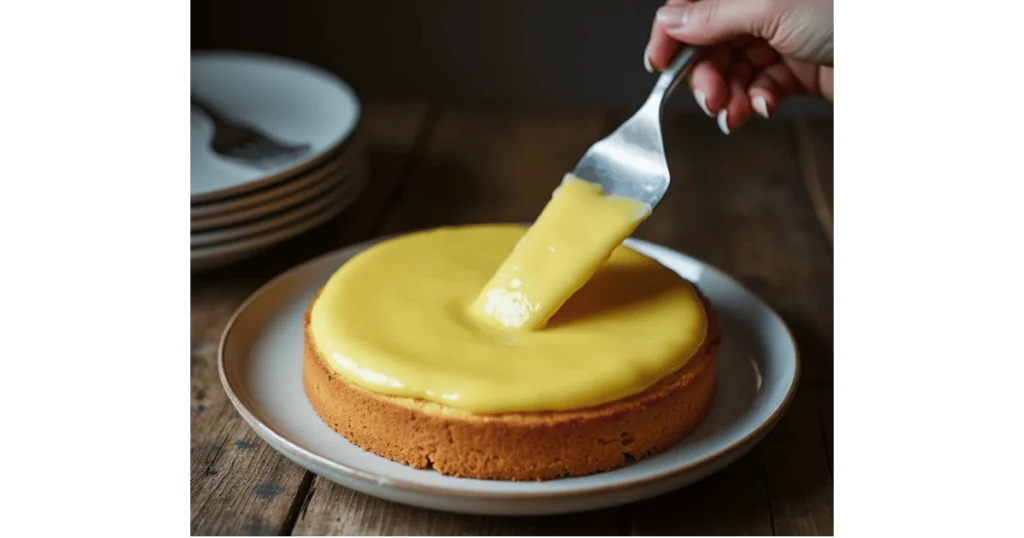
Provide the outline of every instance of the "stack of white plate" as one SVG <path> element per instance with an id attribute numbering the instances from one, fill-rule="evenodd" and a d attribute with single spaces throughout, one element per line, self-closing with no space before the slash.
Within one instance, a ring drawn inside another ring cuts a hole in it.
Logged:
<path id="1" fill-rule="evenodd" d="M 191 84 L 193 97 L 220 116 L 258 131 L 281 144 L 306 147 L 304 153 L 277 161 L 249 161 L 244 151 L 221 154 L 213 149 L 214 124 L 209 115 L 194 103 L 191 109 L 191 264 L 193 271 L 214 268 L 237 262 L 324 223 L 352 205 L 367 184 L 368 170 L 358 131 L 360 108 L 356 95 L 346 83 L 323 70 L 291 60 L 258 54 L 235 52 L 195 52 L 191 59 Z"/>

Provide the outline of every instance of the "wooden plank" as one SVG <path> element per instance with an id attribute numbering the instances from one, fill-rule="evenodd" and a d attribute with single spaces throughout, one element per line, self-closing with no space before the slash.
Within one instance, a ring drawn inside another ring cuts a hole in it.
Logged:
<path id="1" fill-rule="evenodd" d="M 191 529 L 193 535 L 247 534 L 252 535 L 276 535 L 286 517 L 306 473 L 279 456 L 257 438 L 238 415 L 220 386 L 216 365 L 217 340 L 233 310 L 260 284 L 250 279 L 213 285 L 209 283 L 193 284 L 192 294 L 191 421 Z"/>
<path id="2" fill-rule="evenodd" d="M 533 517 L 504 517 L 474 516 L 432 511 L 379 500 L 342 487 L 318 477 L 307 506 L 301 511 L 293 535 L 377 535 L 392 536 L 415 535 L 454 535 L 477 536 L 502 535 L 607 535 L 620 534 L 625 522 L 617 519 L 623 515 L 615 510 L 559 516 Z"/>
<path id="3" fill-rule="evenodd" d="M 828 453 L 821 427 L 820 402 L 826 398 L 831 401 L 833 391 L 825 389 L 801 389 L 784 417 L 764 442 L 764 466 L 771 506 L 775 535 L 833 535 L 833 483 L 829 465 Z"/>
<path id="4" fill-rule="evenodd" d="M 387 234 L 442 225 L 508 221 L 531 221 L 541 210 L 565 172 L 570 171 L 587 147 L 604 134 L 606 115 L 600 111 L 586 110 L 567 111 L 489 112 L 456 109 L 443 112 L 421 159 L 417 163 L 397 203 L 388 211 L 380 232 Z M 472 517 L 417 509 L 365 496 L 345 489 L 318 477 L 314 482 L 313 491 L 294 528 L 295 534 L 366 534 L 370 535 L 405 534 L 472 535 L 512 534 L 619 534 L 625 530 L 620 510 L 608 510 L 582 515 L 523 518 Z"/>
<path id="5" fill-rule="evenodd" d="M 717 131 L 714 122 L 699 116 L 671 117 L 663 126 L 673 181 L 667 195 L 636 235 L 677 249 L 725 270 L 780 312 L 793 329 L 803 356 L 804 382 L 828 382 L 832 371 L 832 262 L 827 243 L 822 239 L 813 213 L 802 193 L 801 171 L 796 156 L 792 133 L 785 122 L 756 121 L 726 137 Z M 632 516 L 633 533 L 764 534 L 772 531 L 770 501 L 757 450 L 741 462 L 693 486 L 635 506 Z M 675 512 L 658 508 L 676 506 Z M 820 426 L 813 430 L 820 438 Z"/>
<path id="6" fill-rule="evenodd" d="M 191 385 L 191 534 L 275 534 L 288 531 L 311 484 L 312 475 L 292 464 L 260 441 L 237 414 L 221 388 L 216 367 L 217 345 L 228 318 L 247 296 L 275 274 L 316 254 L 367 237 L 404 170 L 404 164 L 428 115 L 426 104 L 368 103 L 365 108 L 365 133 L 373 171 L 370 186 L 355 208 L 315 231 L 247 262 L 212 273 L 193 276 L 191 291 Z"/>
<path id="7" fill-rule="evenodd" d="M 767 492 L 763 476 L 762 457 L 759 449 L 755 449 L 727 468 L 701 481 L 676 491 L 645 501 L 637 503 L 630 508 L 631 534 L 644 536 L 657 535 L 696 535 L 700 536 L 721 535 L 731 536 L 772 534 L 771 518 Z"/>
<path id="8" fill-rule="evenodd" d="M 821 117 L 803 118 L 796 120 L 795 129 L 804 179 L 809 197 L 817 217 L 830 245 L 833 241 L 834 212 L 833 207 L 833 185 L 834 161 L 833 154 L 834 144 L 833 119 L 830 115 Z"/>

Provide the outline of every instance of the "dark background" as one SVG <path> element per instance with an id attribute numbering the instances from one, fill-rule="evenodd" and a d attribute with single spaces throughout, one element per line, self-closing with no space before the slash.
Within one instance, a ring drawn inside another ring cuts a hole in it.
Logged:
<path id="1" fill-rule="evenodd" d="M 413 0 L 398 1 L 346 0 L 245 1 L 239 0 L 192 1 L 192 49 L 236 49 L 270 53 L 295 58 L 327 69 L 343 77 L 363 97 L 428 99 L 439 103 L 502 107 L 582 107 L 589 106 L 638 107 L 650 90 L 655 77 L 643 69 L 642 56 L 655 10 L 663 0 Z M 800 99 L 785 103 L 780 115 L 831 114 L 831 105 L 818 100 Z M 689 92 L 679 91 L 672 100 L 673 107 L 697 110 Z"/>

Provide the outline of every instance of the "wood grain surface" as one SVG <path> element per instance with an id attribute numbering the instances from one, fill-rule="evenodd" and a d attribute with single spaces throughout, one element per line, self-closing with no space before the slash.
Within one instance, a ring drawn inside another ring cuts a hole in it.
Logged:
<path id="1" fill-rule="evenodd" d="M 777 310 L 792 327 L 803 358 L 803 383 L 788 413 L 761 445 L 726 469 L 689 487 L 627 506 L 566 516 L 506 518 L 449 514 L 400 505 L 359 494 L 304 471 L 259 441 L 230 405 L 216 375 L 216 346 L 228 317 L 251 292 L 274 275 L 309 258 L 365 238 L 449 224 L 532 220 L 550 197 L 552 189 L 588 146 L 622 122 L 624 114 L 601 109 L 485 110 L 432 106 L 425 103 L 369 102 L 364 127 L 373 171 L 370 186 L 359 205 L 321 228 L 235 267 L 192 277 L 192 429 L 191 513 L 193 534 L 399 535 L 662 534 L 746 535 L 789 534 L 827 535 L 833 533 L 832 384 L 832 239 L 818 207 L 825 199 L 831 216 L 831 119 L 810 122 L 754 121 L 726 138 L 706 116 L 684 115 L 665 123 L 673 181 L 667 197 L 636 235 L 676 248 L 729 272 Z M 808 185 L 828 183 L 812 195 Z"/>

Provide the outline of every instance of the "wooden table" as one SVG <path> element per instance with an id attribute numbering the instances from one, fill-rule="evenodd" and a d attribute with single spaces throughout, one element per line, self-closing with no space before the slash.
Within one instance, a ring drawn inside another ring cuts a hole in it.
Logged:
<path id="1" fill-rule="evenodd" d="M 554 185 L 592 143 L 608 133 L 627 116 L 621 111 L 595 109 L 502 111 L 453 108 L 414 102 L 371 102 L 366 105 L 365 125 L 373 171 L 371 185 L 359 205 L 317 230 L 240 265 L 191 279 L 191 530 L 196 535 L 421 534 L 633 534 L 828 535 L 833 533 L 832 433 L 833 401 L 832 118 L 755 121 L 725 137 L 705 116 L 680 116 L 667 122 L 666 142 L 673 179 L 668 195 L 636 235 L 691 254 L 732 274 L 777 310 L 792 328 L 800 347 L 803 369 L 802 384 L 790 409 L 772 433 L 750 453 L 718 474 L 678 491 L 627 506 L 581 514 L 527 518 L 463 516 L 414 508 L 372 498 L 338 486 L 295 465 L 263 443 L 240 418 L 220 387 L 216 365 L 217 344 L 229 316 L 252 291 L 282 271 L 312 257 L 370 237 L 447 224 L 533 220 L 548 199 Z"/>

